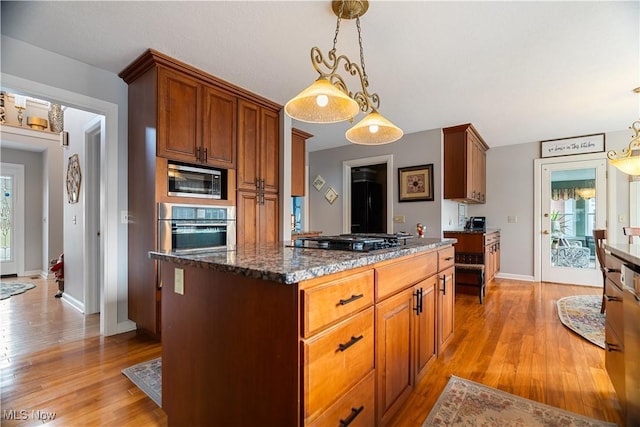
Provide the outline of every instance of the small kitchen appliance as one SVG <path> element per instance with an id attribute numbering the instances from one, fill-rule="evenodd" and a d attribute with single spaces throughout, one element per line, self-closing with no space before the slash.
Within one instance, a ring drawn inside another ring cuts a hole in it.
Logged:
<path id="1" fill-rule="evenodd" d="M 219 199 L 223 199 L 223 172 L 219 170 L 211 168 L 193 166 L 185 164 L 169 162 L 167 167 L 168 183 L 168 195 L 171 196 Z"/>
<path id="2" fill-rule="evenodd" d="M 366 252 L 400 246 L 406 244 L 406 240 L 413 237 L 412 235 L 403 233 L 390 234 L 380 233 L 355 233 L 351 234 L 344 234 L 332 236 L 303 237 L 295 240 L 291 246 L 296 247 L 305 248 L 335 250 Z"/>

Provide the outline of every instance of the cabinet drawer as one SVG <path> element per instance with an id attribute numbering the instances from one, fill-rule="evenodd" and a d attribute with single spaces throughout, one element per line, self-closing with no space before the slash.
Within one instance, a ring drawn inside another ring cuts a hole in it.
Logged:
<path id="1" fill-rule="evenodd" d="M 374 311 L 372 307 L 350 319 L 309 340 L 303 340 L 302 349 L 304 369 L 303 380 L 303 406 L 302 410 L 304 419 L 312 417 L 326 409 L 343 393 L 362 379 L 374 368 Z"/>
<path id="2" fill-rule="evenodd" d="M 395 262 L 379 267 L 375 269 L 376 281 L 376 301 L 379 301 L 413 284 L 438 272 L 438 253 L 435 251 L 415 256 L 411 256 Z"/>
<path id="3" fill-rule="evenodd" d="M 325 283 L 302 291 L 302 323 L 303 336 L 307 338 L 325 327 L 342 319 L 373 304 L 374 275 L 373 270 L 369 270 Z"/>
<path id="4" fill-rule="evenodd" d="M 623 338 L 624 336 L 624 330 L 623 325 L 624 321 L 623 306 L 623 292 L 616 286 L 613 283 L 610 279 L 607 279 L 606 284 L 606 290 L 605 295 L 607 299 L 605 317 L 606 325 L 614 331 L 618 337 Z"/>
<path id="5" fill-rule="evenodd" d="M 329 407 L 321 416 L 311 423 L 304 423 L 308 426 L 313 427 L 332 427 L 341 426 L 347 424 L 351 427 L 369 427 L 375 425 L 375 371 L 372 371 L 359 383 L 348 392 L 334 404 Z"/>
<path id="6" fill-rule="evenodd" d="M 450 267 L 454 265 L 455 261 L 455 250 L 453 246 L 448 248 L 444 249 L 438 251 L 438 271 L 441 271 Z"/>
<path id="7" fill-rule="evenodd" d="M 606 267 L 614 271 L 606 273 L 607 278 L 611 280 L 615 286 L 617 286 L 620 290 L 624 289 L 622 284 L 621 279 L 622 262 L 617 258 L 610 255 L 606 255 L 605 261 Z"/>
<path id="8" fill-rule="evenodd" d="M 605 364 L 607 372 L 616 391 L 618 398 L 624 412 L 625 409 L 626 396 L 625 389 L 625 358 L 624 345 L 614 331 L 607 327 L 605 329 L 605 344 L 608 349 L 605 353 Z"/>

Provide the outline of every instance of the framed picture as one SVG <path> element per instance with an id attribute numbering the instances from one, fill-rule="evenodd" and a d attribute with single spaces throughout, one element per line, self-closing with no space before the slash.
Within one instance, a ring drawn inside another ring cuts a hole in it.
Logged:
<path id="1" fill-rule="evenodd" d="M 338 198 L 338 194 L 334 189 L 330 187 L 325 194 L 325 199 L 331 204 L 333 204 L 336 199 Z"/>
<path id="2" fill-rule="evenodd" d="M 313 182 L 313 186 L 315 187 L 317 191 L 319 191 L 324 187 L 325 183 L 325 181 L 322 176 L 318 175 L 317 175 Z"/>
<path id="3" fill-rule="evenodd" d="M 399 202 L 426 201 L 434 201 L 434 195 L 433 170 L 433 164 L 414 166 L 410 167 L 398 168 L 399 198 Z"/>
<path id="4" fill-rule="evenodd" d="M 605 147 L 605 133 L 589 135 L 560 139 L 541 141 L 541 158 L 551 157 L 603 152 Z"/>

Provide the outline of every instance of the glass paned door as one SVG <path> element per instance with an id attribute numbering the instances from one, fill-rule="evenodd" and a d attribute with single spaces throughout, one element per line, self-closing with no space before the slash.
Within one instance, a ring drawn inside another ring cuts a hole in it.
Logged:
<path id="1" fill-rule="evenodd" d="M 604 227 L 606 190 L 605 179 L 605 163 L 599 160 L 559 163 L 542 166 L 542 261 L 542 281 L 602 286 L 602 278 L 597 261 L 592 230 Z"/>
<path id="2" fill-rule="evenodd" d="M 15 239 L 14 226 L 14 198 L 15 180 L 13 175 L 7 174 L 3 173 L 0 177 L 0 246 L 0 260 L 2 268 L 2 275 L 16 274 L 14 239 Z"/>

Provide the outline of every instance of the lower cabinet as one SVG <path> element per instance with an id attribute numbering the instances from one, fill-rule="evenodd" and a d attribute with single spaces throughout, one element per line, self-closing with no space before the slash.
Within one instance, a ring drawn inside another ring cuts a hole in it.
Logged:
<path id="1" fill-rule="evenodd" d="M 453 336 L 454 332 L 454 319 L 455 291 L 454 268 L 453 266 L 439 273 L 438 282 L 438 302 L 437 306 L 438 332 L 438 352 L 440 355 Z"/>
<path id="2" fill-rule="evenodd" d="M 437 338 L 436 320 L 437 312 L 437 275 L 433 275 L 415 285 L 414 290 L 419 307 L 418 314 L 414 316 L 415 354 L 415 378 L 417 383 L 428 371 L 428 367 L 433 360 L 437 357 L 437 347 L 438 343 Z"/>

